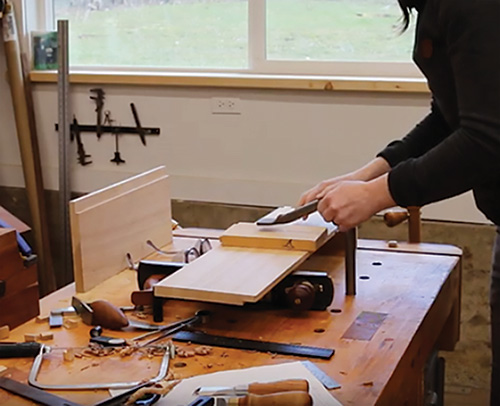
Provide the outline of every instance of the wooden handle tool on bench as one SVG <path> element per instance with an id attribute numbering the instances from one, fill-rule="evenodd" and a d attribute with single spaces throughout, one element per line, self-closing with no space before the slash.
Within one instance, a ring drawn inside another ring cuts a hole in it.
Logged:
<path id="1" fill-rule="evenodd" d="M 265 395 L 256 395 L 250 394 L 243 397 L 231 398 L 226 400 L 225 405 L 228 406 L 234 405 L 239 406 L 312 406 L 312 398 L 308 393 L 299 391 L 295 392 L 284 392 Z M 215 405 L 224 405 L 224 403 L 218 400 Z"/>
<path id="2" fill-rule="evenodd" d="M 207 396 L 243 396 L 251 394 L 252 395 L 265 395 L 286 392 L 309 392 L 309 382 L 305 379 L 287 379 L 289 380 L 284 380 L 262 383 L 258 382 L 230 387 L 200 387 L 194 391 L 194 395 Z"/>

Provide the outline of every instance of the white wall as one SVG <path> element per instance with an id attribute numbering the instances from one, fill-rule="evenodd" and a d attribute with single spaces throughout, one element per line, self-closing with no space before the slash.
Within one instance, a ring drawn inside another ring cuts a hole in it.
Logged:
<path id="1" fill-rule="evenodd" d="M 99 142 L 94 134 L 83 134 L 85 149 L 92 155 L 93 164 L 83 167 L 76 164 L 76 146 L 72 145 L 74 158 L 71 170 L 71 183 L 73 191 L 88 192 L 158 165 L 166 165 L 172 177 L 172 198 L 217 202 L 263 205 L 293 205 L 303 191 L 323 179 L 354 169 L 372 158 L 387 142 L 402 135 L 428 111 L 428 96 L 366 93 L 344 93 L 309 91 L 268 91 L 229 89 L 199 89 L 191 88 L 103 86 L 106 93 L 105 106 L 120 125 L 134 126 L 129 104 L 135 102 L 143 126 L 160 127 L 161 135 L 147 137 L 147 148 L 142 145 L 136 135 L 120 136 L 120 149 L 127 164 L 117 166 L 110 162 L 114 151 L 114 137 L 105 134 Z M 34 95 L 45 188 L 58 190 L 58 145 L 54 124 L 57 120 L 57 87 L 51 84 L 37 84 Z M 8 85 L 5 78 L 5 63 L 2 52 L 0 59 L 0 186 L 24 186 Z M 487 221 L 475 208 L 470 194 L 424 208 L 424 218 L 475 222 Z M 80 124 L 95 124 L 94 104 L 89 98 L 91 86 L 71 86 L 71 104 Z M 211 109 L 212 97 L 236 97 L 240 99 L 241 115 L 213 115 Z"/>

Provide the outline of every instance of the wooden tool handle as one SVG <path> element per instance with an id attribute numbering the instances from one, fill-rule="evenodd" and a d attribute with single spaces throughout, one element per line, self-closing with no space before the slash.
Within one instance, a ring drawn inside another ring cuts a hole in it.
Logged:
<path id="1" fill-rule="evenodd" d="M 124 327 L 127 327 L 129 323 L 128 319 L 120 309 L 106 300 L 97 300 L 89 304 L 93 311 L 93 315 L 92 322 L 93 325 L 99 325 L 105 328 L 115 330 L 119 330 Z"/>
<path id="2" fill-rule="evenodd" d="M 285 380 L 266 383 L 252 383 L 248 385 L 248 392 L 251 394 L 260 395 L 264 395 L 274 393 L 295 391 L 304 392 L 309 392 L 309 382 L 304 379 L 291 379 L 289 380 Z"/>
<path id="3" fill-rule="evenodd" d="M 389 211 L 384 214 L 384 220 L 385 224 L 389 227 L 393 227 L 398 225 L 405 221 L 407 218 L 408 220 L 409 215 L 407 211 Z"/>
<path id="4" fill-rule="evenodd" d="M 266 395 L 253 395 L 251 394 L 241 398 L 238 401 L 238 406 L 311 406 L 312 404 L 312 397 L 306 392 L 294 391 L 296 392 L 284 392 Z"/>

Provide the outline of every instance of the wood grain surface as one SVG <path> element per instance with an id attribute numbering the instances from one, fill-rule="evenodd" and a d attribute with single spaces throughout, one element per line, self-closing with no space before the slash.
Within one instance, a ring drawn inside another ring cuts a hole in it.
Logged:
<path id="1" fill-rule="evenodd" d="M 148 239 L 160 246 L 166 245 L 172 241 L 170 194 L 168 177 L 165 173 L 165 168 L 161 167 L 86 196 L 70 202 L 71 229 L 75 280 L 78 292 L 84 292 L 127 267 L 126 254 L 130 253 L 134 258 L 142 259 L 154 250 L 145 243 Z"/>
<path id="2" fill-rule="evenodd" d="M 223 233 L 220 239 L 223 246 L 234 247 L 260 248 L 271 249 L 279 249 L 315 252 L 327 237 L 327 231 L 325 227 L 312 226 L 306 225 L 287 224 L 270 226 L 258 226 L 253 223 L 242 223 L 235 223 Z"/>

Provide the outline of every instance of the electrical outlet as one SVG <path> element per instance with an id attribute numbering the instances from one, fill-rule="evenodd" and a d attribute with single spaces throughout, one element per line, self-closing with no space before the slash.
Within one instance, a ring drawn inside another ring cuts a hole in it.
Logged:
<path id="1" fill-rule="evenodd" d="M 211 98 L 212 106 L 212 114 L 241 114 L 240 105 L 240 98 Z"/>

